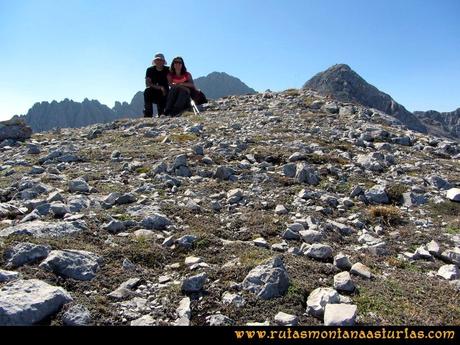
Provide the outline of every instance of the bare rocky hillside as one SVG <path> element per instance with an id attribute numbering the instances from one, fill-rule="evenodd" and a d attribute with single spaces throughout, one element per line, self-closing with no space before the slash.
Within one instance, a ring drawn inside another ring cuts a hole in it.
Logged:
<path id="1" fill-rule="evenodd" d="M 6 139 L 0 146 L 0 324 L 105 325 L 241 325 L 259 323 L 274 325 L 347 325 L 460 324 L 460 262 L 460 147 L 457 143 L 412 131 L 378 110 L 323 97 L 310 90 L 288 90 L 284 92 L 230 97 L 211 102 L 199 116 L 188 113 L 179 118 L 129 119 L 84 128 L 38 133 L 22 143 Z"/>

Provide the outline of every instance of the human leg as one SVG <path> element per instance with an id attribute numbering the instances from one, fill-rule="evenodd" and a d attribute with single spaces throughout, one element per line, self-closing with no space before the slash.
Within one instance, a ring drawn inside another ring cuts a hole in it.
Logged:
<path id="1" fill-rule="evenodd" d="M 153 115 L 153 111 L 154 93 L 154 89 L 152 88 L 146 88 L 144 92 L 144 117 L 152 117 Z"/>

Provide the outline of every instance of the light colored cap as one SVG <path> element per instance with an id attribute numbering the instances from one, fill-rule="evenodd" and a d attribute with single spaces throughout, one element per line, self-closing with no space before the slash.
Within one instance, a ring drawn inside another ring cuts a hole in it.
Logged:
<path id="1" fill-rule="evenodd" d="M 159 59 L 160 60 L 166 61 L 165 60 L 165 58 L 163 54 L 161 53 L 157 53 L 156 55 L 155 53 L 154 61 Z"/>

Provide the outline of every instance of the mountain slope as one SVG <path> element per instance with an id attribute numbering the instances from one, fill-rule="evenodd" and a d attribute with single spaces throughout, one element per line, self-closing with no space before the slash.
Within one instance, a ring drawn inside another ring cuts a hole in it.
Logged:
<path id="1" fill-rule="evenodd" d="M 90 100 L 86 99 L 82 102 L 75 102 L 66 98 L 64 101 L 58 102 L 57 101 L 36 103 L 28 112 L 25 116 L 15 116 L 22 119 L 32 128 L 34 132 L 46 131 L 52 128 L 75 128 L 97 123 L 103 123 L 113 121 L 120 118 L 113 110 L 96 100 Z"/>
<path id="2" fill-rule="evenodd" d="M 119 102 L 115 102 L 115 106 L 113 107 L 113 111 L 121 118 L 132 118 L 139 117 L 143 113 L 144 103 L 144 99 L 143 92 L 139 90 L 133 97 L 130 103 L 125 102 L 121 103 Z M 154 113 L 156 113 L 156 107 L 154 107 Z"/>
<path id="3" fill-rule="evenodd" d="M 216 99 L 227 96 L 232 95 L 238 95 L 253 94 L 257 92 L 248 86 L 239 79 L 222 72 L 214 72 L 209 74 L 205 77 L 201 77 L 194 80 L 196 86 L 204 92 L 209 99 Z"/>
<path id="4" fill-rule="evenodd" d="M 355 102 L 371 108 L 374 108 L 384 112 L 396 118 L 409 128 L 421 132 L 426 133 L 427 129 L 415 116 L 395 101 L 387 94 L 382 92 L 372 85 L 368 83 L 347 65 L 343 64 L 339 64 L 331 67 L 325 71 L 319 73 L 304 84 L 303 88 L 314 90 L 324 95 L 329 95 L 341 101 L 351 102 Z"/>
<path id="5" fill-rule="evenodd" d="M 460 107 L 456 110 L 451 112 L 443 112 L 441 113 L 433 110 L 427 111 L 415 111 L 414 114 L 429 130 L 431 133 L 442 136 L 450 137 L 456 139 L 460 139 Z"/>
<path id="6" fill-rule="evenodd" d="M 0 283 L 0 324 L 22 325 L 40 321 L 40 325 L 67 325 L 68 315 L 84 315 L 85 323 L 98 326 L 156 325 L 160 326 L 233 324 L 238 327 L 256 322 L 274 325 L 284 311 L 301 326 L 317 326 L 329 318 L 317 314 L 321 311 L 330 312 L 322 301 L 345 302 L 353 314 L 345 318 L 360 325 L 459 325 L 460 319 L 458 280 L 459 252 L 460 206 L 447 191 L 460 186 L 460 144 L 390 125 L 395 119 L 383 112 L 321 96 L 311 90 L 291 90 L 220 99 L 207 105 L 199 117 L 189 114 L 178 118 L 128 119 L 81 128 L 32 134 L 30 140 L 0 146 L 0 276 L 19 280 Z"/>

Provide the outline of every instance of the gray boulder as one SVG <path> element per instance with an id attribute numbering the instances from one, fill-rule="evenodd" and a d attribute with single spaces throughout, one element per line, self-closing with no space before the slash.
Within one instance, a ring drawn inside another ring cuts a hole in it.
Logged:
<path id="1" fill-rule="evenodd" d="M 351 273 L 355 275 L 359 276 L 363 278 L 370 279 L 372 278 L 372 274 L 369 269 L 368 267 L 363 264 L 358 262 L 359 263 L 356 263 L 351 267 L 350 272 Z"/>
<path id="2" fill-rule="evenodd" d="M 422 194 L 418 194 L 411 192 L 407 192 L 402 194 L 403 198 L 403 205 L 407 207 L 417 206 L 425 204 L 428 202 L 428 198 L 424 195 Z"/>
<path id="3" fill-rule="evenodd" d="M 238 308 L 243 307 L 246 303 L 246 302 L 243 296 L 229 292 L 225 292 L 222 297 L 222 303 L 225 305 L 232 305 Z"/>
<path id="4" fill-rule="evenodd" d="M 231 326 L 235 324 L 235 321 L 224 315 L 220 314 L 215 314 L 206 317 L 206 323 L 210 326 Z"/>
<path id="5" fill-rule="evenodd" d="M 322 317 L 324 313 L 324 310 L 327 304 L 340 303 L 340 297 L 336 290 L 329 288 L 318 288 L 313 290 L 309 296 L 308 295 L 306 312 L 311 315 L 315 317 Z"/>
<path id="6" fill-rule="evenodd" d="M 385 190 L 385 187 L 381 185 L 376 185 L 371 188 L 365 192 L 365 196 L 369 203 L 374 204 L 388 204 L 390 201 L 388 195 Z"/>
<path id="7" fill-rule="evenodd" d="M 305 251 L 305 255 L 311 258 L 319 260 L 327 260 L 333 257 L 333 253 L 332 247 L 331 246 L 317 243 L 315 243 L 308 247 L 309 248 Z"/>
<path id="8" fill-rule="evenodd" d="M 317 243 L 321 241 L 323 237 L 322 233 L 318 231 L 314 230 L 303 230 L 305 231 L 300 231 L 299 233 L 303 240 L 304 241 L 307 243 Z"/>
<path id="9" fill-rule="evenodd" d="M 350 326 L 354 325 L 357 314 L 357 306 L 350 304 L 327 304 L 325 308 L 324 315 L 324 326 Z"/>
<path id="10" fill-rule="evenodd" d="M 392 142 L 399 145 L 406 146 L 412 146 L 413 143 L 411 138 L 408 136 L 399 136 L 401 137 L 396 137 L 392 139 Z"/>
<path id="11" fill-rule="evenodd" d="M 452 188 L 448 190 L 446 195 L 447 199 L 451 200 L 452 201 L 460 202 L 460 188 Z"/>
<path id="12" fill-rule="evenodd" d="M 427 176 L 425 179 L 430 185 L 437 188 L 438 189 L 443 190 L 447 190 L 451 188 L 452 188 L 452 184 L 451 184 L 443 178 L 441 176 L 435 175 L 429 175 L 431 176 Z"/>
<path id="13" fill-rule="evenodd" d="M 70 209 L 64 204 L 60 202 L 55 202 L 50 205 L 50 211 L 55 217 L 60 218 L 61 218 L 65 216 L 65 214 L 70 213 Z"/>
<path id="14" fill-rule="evenodd" d="M 334 258 L 334 266 L 335 266 L 341 270 L 347 271 L 351 269 L 352 266 L 348 257 L 342 253 L 338 253 Z"/>
<path id="15" fill-rule="evenodd" d="M 281 296 L 286 292 L 289 286 L 289 277 L 284 265 L 281 257 L 277 256 L 264 264 L 256 267 L 252 269 L 242 282 L 242 289 L 253 292 L 260 298 L 265 299 L 269 299 Z"/>
<path id="16" fill-rule="evenodd" d="M 8 271 L 0 269 L 0 283 L 2 283 L 12 281 L 18 279 L 19 279 L 20 275 L 18 272 L 10 271 Z"/>
<path id="17" fill-rule="evenodd" d="M 65 304 L 73 300 L 68 292 L 62 288 L 53 286 L 39 280 L 32 279 L 30 280 L 18 280 L 7 284 L 0 289 L 0 325 L 32 325 L 54 314 Z"/>
<path id="18" fill-rule="evenodd" d="M 145 315 L 141 317 L 130 322 L 130 326 L 143 326 L 141 327 L 150 326 L 154 326 L 157 324 L 154 318 L 150 315 Z"/>
<path id="19" fill-rule="evenodd" d="M 188 248 L 187 249 L 191 248 L 198 239 L 199 238 L 193 235 L 185 235 L 175 241 L 177 244 L 178 245 L 184 248 Z"/>
<path id="20" fill-rule="evenodd" d="M 290 163 L 283 166 L 283 172 L 285 176 L 293 178 L 294 177 L 295 177 L 297 170 L 297 164 L 295 163 Z"/>
<path id="21" fill-rule="evenodd" d="M 352 280 L 349 272 L 345 271 L 340 273 L 339 273 L 334 276 L 334 287 L 337 291 L 352 292 L 354 291 L 356 287 L 355 286 Z"/>
<path id="22" fill-rule="evenodd" d="M 454 264 L 460 267 L 460 248 L 455 248 L 453 249 L 449 249 L 442 252 L 441 257 L 443 260 L 449 263 Z"/>
<path id="23" fill-rule="evenodd" d="M 345 224 L 337 222 L 332 220 L 328 220 L 328 226 L 337 231 L 341 234 L 346 236 L 352 234 L 354 231 L 355 230 L 351 227 Z"/>
<path id="24" fill-rule="evenodd" d="M 139 286 L 141 282 L 141 278 L 132 278 L 124 282 L 116 289 L 107 295 L 110 298 L 116 300 L 121 300 L 134 295 L 134 289 L 138 286 Z"/>
<path id="25" fill-rule="evenodd" d="M 9 140 L 7 139 L 23 141 L 30 138 L 32 134 L 32 130 L 24 121 L 16 119 L 12 119 L 12 120 L 0 122 L 0 142 L 4 140 Z"/>
<path id="26" fill-rule="evenodd" d="M 83 221 L 63 222 L 57 222 L 53 223 L 38 220 L 20 224 L 6 228 L 0 231 L 0 237 L 7 237 L 11 235 L 26 235 L 36 237 L 60 237 L 76 233 L 82 231 L 86 229 L 86 225 Z"/>
<path id="27" fill-rule="evenodd" d="M 186 297 L 181 300 L 177 309 L 176 308 L 176 313 L 179 318 L 184 318 L 190 319 L 191 317 L 191 309 L 190 304 L 191 302 L 189 297 Z"/>
<path id="28" fill-rule="evenodd" d="M 235 171 L 231 168 L 223 166 L 219 166 L 216 170 L 213 176 L 215 178 L 221 180 L 229 180 L 231 176 L 235 174 Z"/>
<path id="29" fill-rule="evenodd" d="M 295 177 L 300 183 L 305 183 L 311 185 L 318 185 L 320 182 L 320 178 L 317 172 L 312 168 L 307 166 L 307 165 L 300 163 L 297 167 L 297 171 Z"/>
<path id="30" fill-rule="evenodd" d="M 116 220 L 111 220 L 108 224 L 104 224 L 103 227 L 103 229 L 107 230 L 109 232 L 114 234 L 122 232 L 126 230 L 126 226 L 125 226 L 124 222 L 123 222 Z"/>
<path id="31" fill-rule="evenodd" d="M 65 250 L 54 250 L 56 251 L 51 251 L 46 260 L 41 263 L 39 267 L 55 273 L 56 274 L 66 277 L 84 281 L 91 280 L 96 276 L 96 273 L 99 269 L 99 263 L 101 262 L 101 258 L 97 255 L 87 251 Z"/>
<path id="32" fill-rule="evenodd" d="M 135 195 L 131 193 L 126 193 L 120 196 L 115 200 L 115 204 L 119 205 L 123 205 L 133 203 L 137 201 L 137 199 Z"/>
<path id="33" fill-rule="evenodd" d="M 437 275 L 447 280 L 452 280 L 459 279 L 460 277 L 460 272 L 459 268 L 455 265 L 450 264 L 452 265 L 444 265 L 440 267 L 437 273 Z"/>
<path id="34" fill-rule="evenodd" d="M 141 226 L 145 228 L 145 229 L 154 230 L 163 230 L 168 226 L 172 224 L 172 222 L 164 215 L 157 213 L 156 213 L 151 216 L 144 218 L 141 222 Z"/>
<path id="35" fill-rule="evenodd" d="M 207 274 L 205 273 L 200 273 L 200 274 L 184 279 L 181 287 L 183 292 L 188 293 L 198 292 L 202 290 L 205 283 L 207 279 Z"/>
<path id="36" fill-rule="evenodd" d="M 50 246 L 38 245 L 30 243 L 19 243 L 5 251 L 5 259 L 7 263 L 7 267 L 18 267 L 41 260 L 47 257 L 51 250 Z"/>
<path id="37" fill-rule="evenodd" d="M 382 172 L 384 169 L 384 164 L 383 162 L 384 158 L 383 154 L 379 153 L 370 153 L 372 154 L 364 155 L 362 154 L 357 156 L 357 163 L 364 168 L 371 171 L 378 172 Z"/>
<path id="38" fill-rule="evenodd" d="M 90 324 L 92 320 L 91 319 L 91 315 L 88 309 L 82 305 L 74 305 L 66 311 L 62 318 L 64 325 L 69 326 L 86 326 Z"/>
<path id="39" fill-rule="evenodd" d="M 173 168 L 176 169 L 182 166 L 187 166 L 187 156 L 186 154 L 182 154 L 178 156 L 177 155 L 174 161 Z"/>
<path id="40" fill-rule="evenodd" d="M 244 195 L 243 190 L 241 189 L 233 189 L 227 192 L 227 202 L 230 204 L 235 204 L 239 202 L 243 199 Z"/>
<path id="41" fill-rule="evenodd" d="M 324 105 L 323 105 L 322 109 L 327 112 L 332 114 L 336 114 L 339 113 L 339 108 L 337 104 L 338 103 L 333 102 L 329 102 Z"/>
<path id="42" fill-rule="evenodd" d="M 289 228 L 285 230 L 282 235 L 282 238 L 286 240 L 298 240 L 300 239 L 300 235 L 299 233 L 292 230 L 292 229 Z"/>
<path id="43" fill-rule="evenodd" d="M 182 166 L 175 168 L 175 170 L 174 171 L 176 176 L 187 177 L 191 177 L 193 174 L 189 167 L 187 166 Z"/>
<path id="44" fill-rule="evenodd" d="M 288 314 L 283 312 L 278 312 L 280 313 L 276 314 L 274 319 L 276 324 L 280 326 L 297 326 L 299 322 L 299 318 L 295 315 Z"/>
<path id="45" fill-rule="evenodd" d="M 84 193 L 89 193 L 90 189 L 88 183 L 82 178 L 76 178 L 78 179 L 71 180 L 69 183 L 69 188 L 70 192 L 75 193 L 73 192 Z"/>

